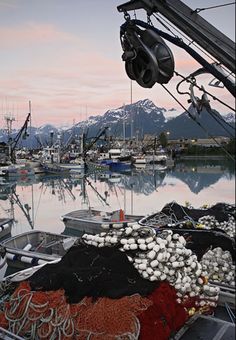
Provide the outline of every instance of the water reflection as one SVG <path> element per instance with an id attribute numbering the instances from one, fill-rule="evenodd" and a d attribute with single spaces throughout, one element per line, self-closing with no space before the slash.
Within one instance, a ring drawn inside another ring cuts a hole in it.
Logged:
<path id="1" fill-rule="evenodd" d="M 144 215 L 161 209 L 165 204 L 174 200 L 181 204 L 188 200 L 195 208 L 205 203 L 212 204 L 222 201 L 234 204 L 235 199 L 234 192 L 235 175 L 233 165 L 229 162 L 209 162 L 189 161 L 187 162 L 180 162 L 171 170 L 152 167 L 148 169 L 140 169 L 121 174 L 107 172 L 88 174 L 84 177 L 78 176 L 61 177 L 54 175 L 39 175 L 32 177 L 21 178 L 17 181 L 7 181 L 0 177 L 0 216 L 14 217 L 15 223 L 11 234 L 15 235 L 33 229 L 45 230 L 53 232 L 60 233 L 64 231 L 64 224 L 59 218 L 64 214 L 77 209 L 93 207 L 106 209 L 108 207 L 115 209 L 123 208 L 128 214 Z"/>
<path id="2" fill-rule="evenodd" d="M 221 178 L 225 176 L 230 179 L 234 179 L 234 170 L 232 162 L 227 162 L 207 161 L 209 162 L 204 161 L 200 161 L 188 160 L 190 161 L 181 162 L 177 163 L 173 172 L 171 173 L 173 177 L 179 179 L 188 185 L 190 191 L 197 194 L 201 192 L 202 190 L 211 186 L 218 182 Z"/>

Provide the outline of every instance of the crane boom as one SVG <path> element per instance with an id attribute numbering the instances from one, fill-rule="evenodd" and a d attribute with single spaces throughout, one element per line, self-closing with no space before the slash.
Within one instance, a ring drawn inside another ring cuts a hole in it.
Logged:
<path id="1" fill-rule="evenodd" d="M 99 139 L 102 135 L 105 135 L 107 130 L 109 127 L 107 126 L 105 127 L 104 127 L 100 133 L 86 146 L 84 147 L 83 154 L 83 158 L 85 159 L 88 152 L 92 147 Z"/>
<path id="2" fill-rule="evenodd" d="M 196 12 L 179 0 L 132 0 L 118 6 L 117 8 L 119 12 L 127 12 L 132 10 L 141 9 L 146 10 L 147 14 L 150 15 L 155 12 L 159 12 L 167 19 L 194 41 L 233 73 L 235 73 L 235 43 L 229 38 L 203 18 Z"/>

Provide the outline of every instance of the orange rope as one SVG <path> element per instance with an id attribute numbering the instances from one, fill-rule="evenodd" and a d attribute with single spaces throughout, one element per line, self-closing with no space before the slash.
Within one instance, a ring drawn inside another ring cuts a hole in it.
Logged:
<path id="1" fill-rule="evenodd" d="M 114 339 L 119 335 L 122 339 L 139 337 L 140 325 L 136 316 L 140 313 L 148 308 L 153 303 L 149 299 L 143 298 L 138 294 L 124 297 L 120 299 L 99 298 L 95 303 L 90 297 L 85 297 L 80 303 L 69 305 L 66 300 L 63 290 L 40 292 L 42 291 L 32 292 L 27 282 L 22 282 L 11 296 L 9 301 L 5 304 L 4 313 L 0 313 L 0 326 L 9 329 L 12 333 L 28 337 L 48 340 L 52 338 L 66 340 L 70 339 L 83 340 L 88 338 L 96 340 L 109 340 Z"/>
<path id="2" fill-rule="evenodd" d="M 152 303 L 149 299 L 143 298 L 138 294 L 131 296 L 126 296 L 119 299 L 99 298 L 94 304 L 91 298 L 85 298 L 82 305 L 81 303 L 76 323 L 76 328 L 80 333 L 80 330 L 85 330 L 97 336 L 96 339 L 106 339 L 105 336 L 112 338 L 128 333 L 137 334 L 137 321 L 135 318 L 140 312 L 146 310 Z"/>

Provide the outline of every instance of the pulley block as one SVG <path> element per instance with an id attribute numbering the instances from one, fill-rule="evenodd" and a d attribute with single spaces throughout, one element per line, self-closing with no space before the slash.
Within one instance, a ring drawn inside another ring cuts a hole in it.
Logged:
<path id="1" fill-rule="evenodd" d="M 155 83 L 166 84 L 172 78 L 174 70 L 174 59 L 171 51 L 164 41 L 154 30 L 150 29 L 142 30 L 132 23 L 121 30 L 121 39 L 122 47 L 124 52 L 122 58 L 125 62 L 125 69 L 129 78 L 136 81 L 141 86 L 145 88 L 151 88 Z"/>

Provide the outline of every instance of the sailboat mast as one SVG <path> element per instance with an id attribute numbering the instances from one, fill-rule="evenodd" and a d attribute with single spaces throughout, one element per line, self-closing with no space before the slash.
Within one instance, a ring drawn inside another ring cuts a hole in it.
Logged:
<path id="1" fill-rule="evenodd" d="M 133 139 L 133 117 L 132 106 L 133 98 L 132 83 L 132 79 L 130 82 L 130 95 L 131 111 L 130 117 L 131 119 L 131 142 Z"/>
<path id="2" fill-rule="evenodd" d="M 125 114 L 123 115 L 125 116 L 123 120 L 123 137 L 124 147 L 125 145 L 126 133 L 125 129 L 126 129 L 125 123 L 126 115 L 126 108 L 124 103 L 123 105 L 125 113 L 124 111 Z"/>
<path id="3" fill-rule="evenodd" d="M 31 114 L 31 101 L 29 101 L 29 117 L 30 127 L 30 131 L 31 129 L 31 117 L 32 119 Z"/>

